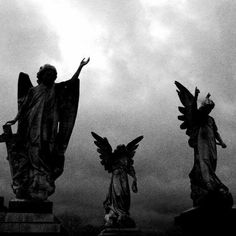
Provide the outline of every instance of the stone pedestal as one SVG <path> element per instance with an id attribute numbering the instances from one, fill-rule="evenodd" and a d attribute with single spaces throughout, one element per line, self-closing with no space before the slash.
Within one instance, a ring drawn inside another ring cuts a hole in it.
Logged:
<path id="1" fill-rule="evenodd" d="M 0 212 L 4 211 L 4 207 L 5 209 L 4 204 L 4 197 L 0 196 Z"/>
<path id="2" fill-rule="evenodd" d="M 106 228 L 104 229 L 103 229 L 99 235 L 100 236 L 142 236 L 141 231 L 136 228 Z"/>
<path id="3" fill-rule="evenodd" d="M 3 221 L 6 214 L 7 209 L 4 205 L 4 197 L 0 196 L 0 222 Z"/>
<path id="4" fill-rule="evenodd" d="M 212 235 L 236 235 L 236 230 L 235 226 L 236 218 L 236 209 L 235 207 L 228 209 L 218 208 L 192 208 L 180 214 L 179 216 L 175 217 L 175 224 L 181 228 L 182 234 L 187 236 Z"/>
<path id="5" fill-rule="evenodd" d="M 48 236 L 57 235 L 66 235 L 66 233 L 58 219 L 54 217 L 52 210 L 53 210 L 53 206 L 52 202 L 48 201 L 36 202 L 37 201 L 21 200 L 16 199 L 9 202 L 9 208 L 4 218 L 0 223 L 0 234 L 3 235 L 50 235 Z"/>

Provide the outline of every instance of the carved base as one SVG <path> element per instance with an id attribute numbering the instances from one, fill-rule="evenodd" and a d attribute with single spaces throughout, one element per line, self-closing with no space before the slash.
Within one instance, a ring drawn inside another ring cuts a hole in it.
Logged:
<path id="1" fill-rule="evenodd" d="M 140 230 L 136 228 L 106 228 L 101 231 L 101 233 L 97 236 L 140 236 L 142 235 Z"/>
<path id="2" fill-rule="evenodd" d="M 8 210 L 9 212 L 24 213 L 52 213 L 53 211 L 53 203 L 47 200 L 48 201 L 38 201 L 19 199 L 13 199 L 9 201 L 9 206 Z"/>
<path id="3" fill-rule="evenodd" d="M 9 210 L 2 221 L 0 223 L 0 234 L 3 235 L 35 235 L 35 234 L 40 235 L 50 235 L 48 236 L 57 235 L 66 235 L 65 231 L 58 219 L 52 214 L 52 206 L 53 206 L 52 202 L 47 201 L 43 202 L 39 202 L 23 200 L 18 200 L 17 199 L 9 201 Z"/>
<path id="4" fill-rule="evenodd" d="M 3 221 L 6 214 L 7 209 L 4 205 L 4 197 L 0 196 L 0 222 Z"/>
<path id="5" fill-rule="evenodd" d="M 225 208 L 231 208 L 233 205 L 233 199 L 232 195 L 229 191 L 227 187 L 222 184 L 223 187 L 218 186 L 220 188 L 214 191 L 209 191 L 191 183 L 191 197 L 193 201 L 193 206 L 195 207 L 199 207 L 210 208 L 208 207 L 214 208 L 218 207 Z"/>
<path id="6" fill-rule="evenodd" d="M 179 216 L 175 217 L 175 224 L 180 227 L 184 235 L 192 236 L 207 235 L 236 235 L 235 223 L 236 219 L 236 207 L 228 209 L 216 208 L 212 209 L 206 208 L 208 209 L 197 207 L 199 208 L 192 208 L 180 214 Z"/>
<path id="7" fill-rule="evenodd" d="M 125 214 L 120 216 L 116 215 L 113 211 L 111 211 L 107 214 L 106 214 L 104 218 L 105 222 L 105 227 L 108 228 L 135 228 L 136 226 L 135 222 L 130 216 Z"/>

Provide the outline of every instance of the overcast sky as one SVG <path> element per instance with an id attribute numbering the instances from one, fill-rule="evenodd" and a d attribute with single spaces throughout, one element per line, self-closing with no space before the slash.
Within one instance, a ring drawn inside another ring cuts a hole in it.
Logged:
<path id="1" fill-rule="evenodd" d="M 51 198 L 56 212 L 76 212 L 90 224 L 101 224 L 104 216 L 102 204 L 107 192 L 110 178 L 101 165 L 90 132 L 94 131 L 108 138 L 113 147 L 121 143 L 125 144 L 140 135 L 145 135 L 135 155 L 135 167 L 138 179 L 139 194 L 132 194 L 131 214 L 139 225 L 157 227 L 163 222 L 168 222 L 181 212 L 192 206 L 188 175 L 193 165 L 193 151 L 187 144 L 187 136 L 179 129 L 178 112 L 177 107 L 180 103 L 175 90 L 174 81 L 178 80 L 193 92 L 196 85 L 201 90 L 200 98 L 210 92 L 216 105 L 212 115 L 215 119 L 221 134 L 229 148 L 218 151 L 219 158 L 217 170 L 217 175 L 230 189 L 235 198 L 236 192 L 235 180 L 236 172 L 235 144 L 236 140 L 236 45 L 236 1 L 230 0 L 95 0 L 0 0 L 0 25 L 1 29 L 0 46 L 0 119 L 1 125 L 14 117 L 17 111 L 17 79 L 20 71 L 28 73 L 36 86 L 36 74 L 40 66 L 46 63 L 54 64 L 58 71 L 58 82 L 69 79 L 78 67 L 82 58 L 90 56 L 91 60 L 81 73 L 81 92 L 78 116 L 66 155 L 65 172 L 56 182 L 56 192 Z M 0 150 L 0 192 L 7 200 L 14 196 L 11 189 L 9 168 L 6 158 L 6 147 L 1 143 Z"/>

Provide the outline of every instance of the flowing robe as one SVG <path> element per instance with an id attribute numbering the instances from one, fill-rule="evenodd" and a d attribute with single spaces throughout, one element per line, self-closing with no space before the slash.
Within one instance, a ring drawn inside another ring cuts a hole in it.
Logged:
<path id="1" fill-rule="evenodd" d="M 220 190 L 226 194 L 230 198 L 228 194 L 228 189 L 220 180 L 215 173 L 216 169 L 217 161 L 217 150 L 216 145 L 217 127 L 213 118 L 209 116 L 202 116 L 201 119 L 201 123 L 196 134 L 196 144 L 194 148 L 194 165 L 189 175 L 191 182 L 191 197 L 193 200 L 193 205 L 197 206 L 205 203 L 206 199 L 210 198 L 211 194 L 215 194 Z M 227 200 L 231 201 L 230 199 Z"/>
<path id="2" fill-rule="evenodd" d="M 10 155 L 8 158 L 10 163 L 13 181 L 12 188 L 18 198 L 31 198 L 39 200 L 44 200 L 55 191 L 55 186 L 54 182 L 58 176 L 62 175 L 64 163 L 64 156 L 75 121 L 77 111 L 79 95 L 79 79 L 74 79 L 61 83 L 55 84 L 51 87 L 48 87 L 42 83 L 35 87 L 30 88 L 27 94 L 19 99 L 20 102 L 18 115 L 19 119 L 17 135 L 17 140 Z"/>
<path id="3" fill-rule="evenodd" d="M 115 164 L 114 163 L 113 168 L 112 175 L 108 193 L 105 201 L 104 202 L 104 206 L 106 213 L 105 219 L 108 224 L 107 226 L 116 227 L 135 227 L 135 223 L 129 215 L 130 205 L 130 189 L 129 184 L 128 175 L 135 177 L 135 171 L 133 166 L 119 162 Z"/>
<path id="4" fill-rule="evenodd" d="M 111 211 L 116 214 L 115 215 L 119 216 L 124 215 L 129 215 L 130 203 L 130 191 L 128 177 L 127 172 L 124 167 L 120 167 L 112 171 L 112 175 L 108 193 L 105 201 L 104 204 L 106 212 L 109 213 L 109 211 Z"/>

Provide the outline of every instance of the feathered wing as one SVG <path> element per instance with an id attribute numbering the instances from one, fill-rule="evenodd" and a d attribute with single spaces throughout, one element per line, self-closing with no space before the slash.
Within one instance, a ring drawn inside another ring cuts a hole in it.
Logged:
<path id="1" fill-rule="evenodd" d="M 18 110 L 19 110 L 25 99 L 27 95 L 30 88 L 33 87 L 33 86 L 30 79 L 28 74 L 21 72 L 19 73 L 18 82 L 18 96 L 17 94 L 18 100 Z"/>
<path id="2" fill-rule="evenodd" d="M 18 111 L 20 111 L 23 105 L 27 100 L 27 96 L 29 91 L 33 86 L 30 79 L 28 74 L 21 72 L 19 73 L 18 82 L 18 92 L 17 96 L 18 100 Z M 18 130 L 17 132 L 22 134 L 23 133 L 25 132 L 25 125 L 26 125 L 22 119 L 18 120 Z"/>
<path id="3" fill-rule="evenodd" d="M 138 143 L 143 139 L 143 136 L 140 136 L 134 139 L 134 140 L 130 142 L 126 145 L 126 149 L 130 158 L 133 158 L 135 154 L 135 152 L 139 145 Z"/>
<path id="4" fill-rule="evenodd" d="M 179 111 L 180 111 L 181 115 L 178 116 L 178 119 L 182 121 L 182 123 L 180 126 L 180 128 L 185 130 L 186 128 L 186 134 L 190 137 L 189 142 L 190 147 L 194 147 L 196 143 L 196 138 L 198 127 L 198 114 L 197 103 L 196 99 L 189 91 L 189 90 L 180 83 L 176 81 L 175 82 L 176 87 L 177 85 L 178 90 L 176 90 L 183 106 L 184 107 L 178 107 Z"/>
<path id="5" fill-rule="evenodd" d="M 113 154 L 111 145 L 109 143 L 107 138 L 105 137 L 103 138 L 101 137 L 97 134 L 93 132 L 91 132 L 91 133 L 95 140 L 94 142 L 95 144 L 98 148 L 97 150 L 100 155 L 101 163 L 108 172 L 111 172 L 112 162 L 112 156 Z"/>

